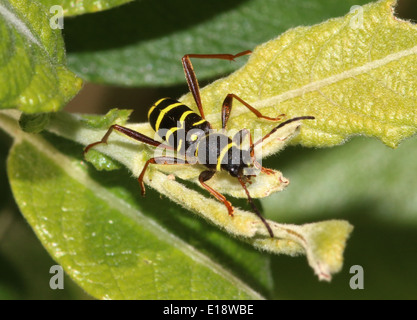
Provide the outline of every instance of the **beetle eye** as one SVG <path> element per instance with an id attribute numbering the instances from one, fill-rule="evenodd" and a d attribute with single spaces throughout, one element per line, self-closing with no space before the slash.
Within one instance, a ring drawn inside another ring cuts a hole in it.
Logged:
<path id="1" fill-rule="evenodd" d="M 236 167 L 231 167 L 229 171 L 230 175 L 234 176 L 232 177 L 237 177 L 239 173 L 239 169 Z"/>

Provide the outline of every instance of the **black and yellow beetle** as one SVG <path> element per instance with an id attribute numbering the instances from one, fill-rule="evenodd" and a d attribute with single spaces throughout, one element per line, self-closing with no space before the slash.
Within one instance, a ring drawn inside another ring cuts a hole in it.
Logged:
<path id="1" fill-rule="evenodd" d="M 233 206 L 225 197 L 205 183 L 217 172 L 223 170 L 228 172 L 231 176 L 236 177 L 246 193 L 250 204 L 254 212 L 263 222 L 271 237 L 274 236 L 271 228 L 254 204 L 246 185 L 251 176 L 244 173 L 245 168 L 251 168 L 255 167 L 266 174 L 272 174 L 272 170 L 262 167 L 256 159 L 254 153 L 255 146 L 261 143 L 278 129 L 294 121 L 309 119 L 315 119 L 311 116 L 304 116 L 292 118 L 281 123 L 265 136 L 253 143 L 251 134 L 247 129 L 243 129 L 236 133 L 232 139 L 223 132 L 213 132 L 211 124 L 205 119 L 198 82 L 191 63 L 190 58 L 198 58 L 221 59 L 233 61 L 235 58 L 252 53 L 249 51 L 244 51 L 235 55 L 227 54 L 187 54 L 181 59 L 188 85 L 198 108 L 199 114 L 180 102 L 170 98 L 164 98 L 157 101 L 150 109 L 148 113 L 148 121 L 165 143 L 160 142 L 133 130 L 116 124 L 111 126 L 101 140 L 87 146 L 84 150 L 84 154 L 96 145 L 107 142 L 109 136 L 114 129 L 138 141 L 160 148 L 173 151 L 180 155 L 183 159 L 172 156 L 162 156 L 150 158 L 145 164 L 143 169 L 138 178 L 143 195 L 145 194 L 144 175 L 149 164 L 192 164 L 197 163 L 205 166 L 207 170 L 202 171 L 199 176 L 199 183 L 227 207 L 229 215 L 233 217 Z M 223 103 L 221 112 L 222 124 L 222 129 L 225 130 L 231 112 L 233 99 L 237 100 L 252 112 L 259 118 L 274 121 L 281 121 L 285 114 L 272 118 L 262 115 L 259 111 L 234 94 L 228 94 Z M 248 149 L 241 149 L 240 146 L 243 139 L 249 133 L 250 145 Z"/>

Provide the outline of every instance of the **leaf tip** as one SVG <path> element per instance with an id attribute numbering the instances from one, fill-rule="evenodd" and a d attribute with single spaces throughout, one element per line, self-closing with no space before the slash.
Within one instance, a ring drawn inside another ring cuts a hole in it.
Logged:
<path id="1" fill-rule="evenodd" d="M 308 260 L 310 265 L 314 270 L 319 279 L 323 281 L 330 281 L 332 277 L 332 274 L 339 272 L 343 265 L 343 254 L 347 240 L 353 230 L 353 226 L 346 221 L 338 220 L 331 220 L 304 225 L 302 228 L 307 241 L 307 246 L 306 251 Z"/>

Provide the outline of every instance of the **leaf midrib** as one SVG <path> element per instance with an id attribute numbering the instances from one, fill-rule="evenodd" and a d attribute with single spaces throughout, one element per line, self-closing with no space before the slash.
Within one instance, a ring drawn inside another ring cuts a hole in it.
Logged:
<path id="1" fill-rule="evenodd" d="M 252 106 L 258 109 L 274 106 L 288 100 L 303 96 L 305 94 L 317 91 L 332 84 L 361 75 L 390 63 L 401 59 L 410 55 L 417 54 L 417 45 L 409 49 L 399 51 L 388 55 L 383 58 L 376 60 L 374 60 L 360 66 L 342 72 L 307 84 L 299 88 L 293 89 L 271 97 L 251 102 Z M 235 117 L 244 114 L 251 112 L 244 108 L 240 108 L 233 111 Z M 208 114 L 207 119 L 213 122 L 217 120 L 218 113 L 214 114 Z"/>
<path id="2" fill-rule="evenodd" d="M 6 21 L 15 27 L 19 32 L 21 34 L 27 39 L 41 48 L 44 48 L 35 36 L 23 21 L 17 17 L 14 13 L 1 4 L 0 5 L 0 16 L 2 16 L 5 20 Z"/>

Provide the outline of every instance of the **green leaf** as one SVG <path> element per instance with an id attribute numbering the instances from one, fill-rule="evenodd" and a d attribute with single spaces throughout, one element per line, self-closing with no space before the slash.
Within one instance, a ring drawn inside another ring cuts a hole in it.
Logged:
<path id="1" fill-rule="evenodd" d="M 41 299 L 39 300 L 64 299 L 92 299 L 85 292 L 66 275 L 63 277 L 64 287 L 62 290 L 51 290 L 49 285 L 52 275 L 49 271 L 52 265 L 56 265 L 56 263 L 41 244 L 29 225 L 12 201 L 10 188 L 8 188 L 6 193 L 2 193 L 3 199 L 8 199 L 10 206 L 0 211 L 0 235 L 1 239 L 0 256 L 0 269 L 2 276 L 0 279 L 0 295 L 1 299 L 28 300 Z M 6 178 L 6 165 L 1 173 Z M 4 196 L 10 193 L 10 197 L 6 198 Z"/>
<path id="2" fill-rule="evenodd" d="M 234 93 L 266 115 L 273 117 L 284 112 L 288 118 L 308 115 L 316 117 L 316 121 L 304 121 L 300 134 L 293 142 L 309 146 L 323 147 L 340 144 L 353 135 L 364 135 L 378 138 L 391 147 L 396 147 L 402 140 L 415 134 L 417 126 L 416 100 L 417 82 L 414 72 L 417 68 L 417 26 L 407 21 L 400 20 L 393 15 L 394 0 L 384 0 L 364 6 L 342 18 L 332 19 L 312 27 L 299 27 L 288 31 L 283 35 L 256 48 L 246 65 L 228 77 L 217 81 L 205 87 L 201 92 L 207 118 L 216 128 L 220 126 L 219 109 L 227 93 Z M 272 124 L 260 125 L 255 116 L 246 109 L 236 104 L 230 123 L 230 128 L 262 129 L 265 135 L 276 125 Z M 191 93 L 180 99 L 185 104 L 194 105 Z"/>
<path id="3" fill-rule="evenodd" d="M 82 147 L 74 148 L 74 144 L 55 137 L 27 134 L 18 130 L 17 122 L 3 113 L 0 117 L 1 126 L 7 132 L 16 134 L 15 143 L 8 159 L 8 173 L 13 192 L 20 209 L 49 253 L 81 287 L 96 298 L 129 299 L 262 299 L 247 283 L 266 292 L 271 289 L 267 256 L 224 236 L 214 228 L 194 219 L 179 208 L 151 193 L 142 199 L 139 195 L 137 183 L 124 173 L 115 172 L 110 179 L 90 177 L 85 165 L 70 154 L 82 155 Z"/>
<path id="4" fill-rule="evenodd" d="M 84 115 L 81 121 L 88 127 L 94 129 L 107 129 L 114 124 L 125 125 L 130 115 L 133 110 L 120 110 L 116 108 L 110 110 L 105 116 L 89 115 Z M 89 152 L 84 155 L 86 160 L 93 164 L 97 170 L 102 170 L 111 171 L 117 169 L 119 169 L 123 166 L 118 162 L 113 160 L 109 157 L 105 155 L 94 150 L 90 150 L 93 152 Z"/>
<path id="5" fill-rule="evenodd" d="M 333 17 L 345 14 L 354 5 L 367 3 L 369 0 L 307 0 L 287 1 L 265 0 L 219 0 L 201 1 L 197 4 L 195 0 L 161 0 L 157 1 L 137 1 L 117 9 L 93 15 L 82 16 L 65 22 L 65 37 L 68 50 L 68 62 L 71 69 L 88 81 L 127 86 L 139 86 L 185 84 L 184 76 L 180 60 L 183 55 L 189 53 L 235 53 L 250 49 L 275 37 L 289 28 L 301 25 L 311 25 Z M 243 64 L 243 59 L 233 63 L 221 61 L 196 61 L 198 79 L 211 78 L 231 71 Z"/>
<path id="6" fill-rule="evenodd" d="M 94 150 L 90 150 L 92 151 L 85 154 L 85 160 L 93 164 L 96 169 L 100 171 L 104 170 L 106 171 L 110 171 L 122 168 L 122 165 L 116 161 L 115 161 L 108 156 Z"/>
<path id="7" fill-rule="evenodd" d="M 65 49 L 60 30 L 51 28 L 49 18 L 49 12 L 36 1 L 22 0 L 1 0 L 0 5 L 0 84 L 0 108 L 17 108 L 27 113 L 53 112 L 60 109 L 80 90 L 82 81 L 65 67 Z"/>
<path id="8" fill-rule="evenodd" d="M 133 1 L 134 0 L 64 0 L 59 2 L 58 4 L 56 0 L 39 0 L 42 4 L 49 8 L 53 6 L 58 5 L 62 6 L 64 13 L 65 17 L 83 14 L 96 12 L 110 9 L 117 6 Z"/>
<path id="9" fill-rule="evenodd" d="M 47 158 L 29 143 L 21 143 L 13 148 L 9 161 L 9 176 L 16 199 L 20 204 L 30 200 L 31 204 L 21 208 L 25 215 L 44 245 L 73 278 L 88 292 L 97 298 L 126 299 L 182 299 L 199 298 L 214 299 L 218 298 L 239 299 L 259 298 L 260 297 L 218 265 L 186 244 L 139 215 L 137 211 L 128 210 L 128 205 L 123 205 L 108 193 L 96 195 L 97 190 L 89 190 L 77 181 L 80 177 L 71 179 L 56 162 L 56 154 Z M 111 201 L 103 201 L 99 196 L 108 196 Z M 61 198 L 63 189 L 69 198 Z M 39 166 L 29 166 L 34 162 Z M 50 201 L 56 197 L 59 201 Z M 76 197 L 77 202 L 73 201 L 72 197 Z M 40 171 L 40 166 L 46 169 Z M 60 218 L 55 216 L 60 212 Z M 188 278 L 187 273 L 193 274 Z M 35 171 L 34 175 L 28 174 Z"/>
<path id="10" fill-rule="evenodd" d="M 84 115 L 82 120 L 87 127 L 94 129 L 107 129 L 114 124 L 125 125 L 129 117 L 133 110 L 125 110 L 120 110 L 116 108 L 110 110 L 105 116 L 99 115 Z"/>

